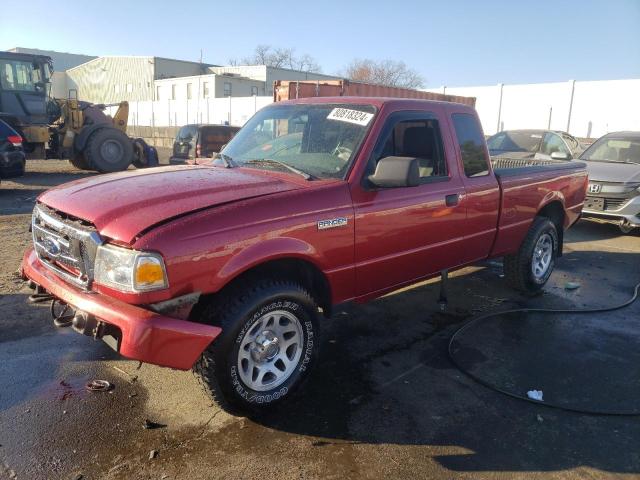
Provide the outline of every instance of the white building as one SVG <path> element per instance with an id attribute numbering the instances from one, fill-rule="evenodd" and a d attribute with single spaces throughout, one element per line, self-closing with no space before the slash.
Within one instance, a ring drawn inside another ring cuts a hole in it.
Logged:
<path id="1" fill-rule="evenodd" d="M 274 81 L 279 80 L 303 81 L 304 80 L 338 80 L 342 78 L 323 74 L 272 67 L 261 65 L 246 65 L 242 66 L 220 66 L 208 67 L 211 72 L 219 74 L 229 74 L 261 81 L 264 87 L 258 95 L 263 95 L 272 96 Z"/>
<path id="2" fill-rule="evenodd" d="M 199 75 L 158 80 L 154 82 L 155 87 L 154 100 L 158 101 L 175 100 L 190 100 L 229 97 L 246 97 L 264 95 L 265 82 L 261 81 L 232 75 L 218 74 Z"/>
<path id="3" fill-rule="evenodd" d="M 159 79 L 199 75 L 203 74 L 210 65 L 202 63 L 148 56 L 107 56 L 96 58 L 66 71 L 66 90 L 76 89 L 79 99 L 95 103 L 116 103 L 124 100 L 131 101 L 142 101 L 154 99 L 155 89 L 154 82 Z"/>

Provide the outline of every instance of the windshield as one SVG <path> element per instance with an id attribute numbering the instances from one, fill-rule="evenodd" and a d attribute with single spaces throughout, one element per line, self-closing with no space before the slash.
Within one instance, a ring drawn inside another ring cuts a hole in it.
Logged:
<path id="1" fill-rule="evenodd" d="M 487 143 L 490 150 L 494 151 L 496 150 L 510 152 L 529 152 L 534 153 L 538 151 L 540 143 L 542 139 L 542 134 L 534 132 L 519 132 L 514 131 L 510 132 L 501 132 L 488 139 Z"/>
<path id="2" fill-rule="evenodd" d="M 590 161 L 605 161 L 612 162 L 633 163 L 640 164 L 640 137 L 604 137 L 598 140 L 581 155 L 580 159 Z"/>
<path id="3" fill-rule="evenodd" d="M 370 105 L 336 104 L 308 105 L 272 105 L 261 110 L 253 116 L 223 150 L 224 155 L 231 158 L 235 165 L 283 171 L 293 171 L 289 166 L 316 178 L 343 178 L 366 133 L 375 113 L 375 108 Z"/>
<path id="4" fill-rule="evenodd" d="M 42 72 L 39 64 L 25 61 L 17 60 L 0 59 L 0 84 L 3 90 L 36 91 L 43 91 L 44 87 L 44 80 L 42 77 Z"/>

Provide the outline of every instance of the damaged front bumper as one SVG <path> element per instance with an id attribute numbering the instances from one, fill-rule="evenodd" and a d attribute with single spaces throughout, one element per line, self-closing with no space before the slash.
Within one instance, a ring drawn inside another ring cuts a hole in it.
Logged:
<path id="1" fill-rule="evenodd" d="M 31 247 L 25 253 L 22 264 L 23 276 L 33 281 L 54 297 L 96 320 L 95 337 L 100 338 L 104 335 L 106 343 L 127 358 L 158 365 L 183 370 L 189 370 L 207 347 L 222 332 L 219 327 L 211 326 L 174 318 L 94 292 L 84 291 L 65 282 L 43 265 Z M 114 340 L 107 341 L 107 336 Z"/>

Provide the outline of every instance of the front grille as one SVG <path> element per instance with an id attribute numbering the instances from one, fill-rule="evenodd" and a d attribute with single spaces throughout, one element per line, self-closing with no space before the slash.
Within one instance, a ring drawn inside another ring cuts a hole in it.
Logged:
<path id="1" fill-rule="evenodd" d="M 616 210 L 622 207 L 628 200 L 628 198 L 613 198 L 605 197 L 604 201 L 605 209 L 606 210 Z"/>
<path id="2" fill-rule="evenodd" d="M 63 215 L 38 203 L 34 209 L 32 220 L 32 232 L 35 251 L 42 263 L 61 277 L 71 283 L 84 289 L 88 289 L 93 279 L 93 269 L 97 247 L 101 244 L 102 240 L 94 227 L 90 226 L 83 222 L 63 217 Z"/>
<path id="3" fill-rule="evenodd" d="M 629 198 L 601 197 L 587 196 L 585 199 L 585 208 L 590 210 L 607 211 L 616 211 L 623 207 L 626 202 L 630 200 Z"/>

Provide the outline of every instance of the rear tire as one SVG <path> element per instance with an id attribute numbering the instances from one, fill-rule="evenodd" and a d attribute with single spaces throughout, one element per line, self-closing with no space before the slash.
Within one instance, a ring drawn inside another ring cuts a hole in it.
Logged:
<path id="1" fill-rule="evenodd" d="M 318 347 L 318 307 L 309 292 L 301 285 L 292 281 L 280 281 L 273 279 L 258 279 L 238 286 L 203 311 L 203 320 L 221 327 L 223 332 L 205 351 L 194 367 L 194 372 L 210 397 L 223 409 L 233 414 L 239 414 L 265 411 L 289 398 L 307 377 L 316 359 Z"/>
<path id="2" fill-rule="evenodd" d="M 504 272 L 507 283 L 514 288 L 528 295 L 535 295 L 539 293 L 547 282 L 554 268 L 559 246 L 558 234 L 555 224 L 546 217 L 536 217 L 517 253 L 504 257 Z"/>
<path id="3" fill-rule="evenodd" d="M 83 154 L 80 152 L 74 152 L 69 160 L 69 161 L 74 167 L 79 169 L 82 170 L 88 170 L 90 169 L 87 161 Z"/>
<path id="4" fill-rule="evenodd" d="M 134 157 L 132 164 L 137 168 L 144 168 L 148 166 L 148 161 L 145 155 L 145 151 L 146 143 L 143 139 L 137 138 L 133 140 Z"/>
<path id="5" fill-rule="evenodd" d="M 90 136 L 83 152 L 86 158 L 89 167 L 96 170 L 101 173 L 108 173 L 126 170 L 132 162 L 134 155 L 132 142 L 123 132 L 114 128 L 105 127 L 96 131 Z"/>

